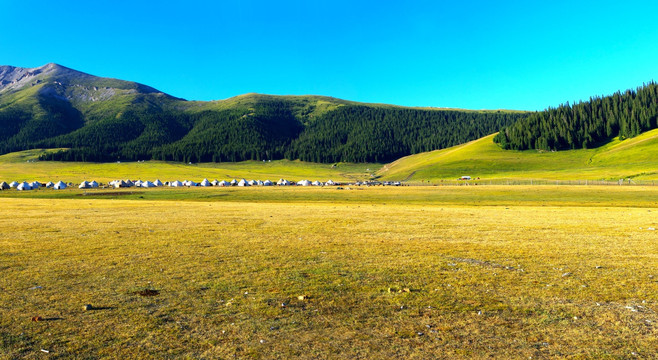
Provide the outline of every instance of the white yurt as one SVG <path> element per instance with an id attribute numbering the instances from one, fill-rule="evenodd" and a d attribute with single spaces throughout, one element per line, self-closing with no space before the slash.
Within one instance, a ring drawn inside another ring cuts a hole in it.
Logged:
<path id="1" fill-rule="evenodd" d="M 268 180 L 265 180 L 262 185 L 265 186 L 271 186 L 273 185 L 272 181 Z"/>
<path id="2" fill-rule="evenodd" d="M 245 179 L 241 179 L 238 183 L 237 186 L 243 187 L 250 186 L 251 186 Z"/>
<path id="3" fill-rule="evenodd" d="M 287 180 L 283 179 L 279 179 L 276 184 L 280 186 L 289 186 L 291 183 Z"/>
<path id="4" fill-rule="evenodd" d="M 232 186 L 236 186 L 238 183 L 239 182 L 235 179 L 234 179 L 230 181 L 230 185 Z"/>
<path id="5" fill-rule="evenodd" d="M 98 188 L 99 186 L 99 184 L 95 181 L 91 181 L 89 184 L 90 188 Z"/>
<path id="6" fill-rule="evenodd" d="M 87 181 L 83 181 L 79 186 L 80 189 L 85 189 L 90 188 L 89 183 Z"/>
<path id="7" fill-rule="evenodd" d="M 196 182 L 192 181 L 185 181 L 183 182 L 185 186 L 192 187 L 198 186 L 198 184 Z"/>
<path id="8" fill-rule="evenodd" d="M 160 187 L 164 185 L 163 184 L 159 179 L 156 179 L 153 183 L 156 187 Z"/>
<path id="9" fill-rule="evenodd" d="M 326 183 L 326 185 L 330 186 L 335 185 L 335 182 L 334 181 L 330 179 L 330 181 L 329 179 Z"/>
<path id="10" fill-rule="evenodd" d="M 67 187 L 67 186 L 64 182 L 60 181 L 57 182 L 57 183 L 53 185 L 53 189 L 57 190 L 66 189 Z"/>
<path id="11" fill-rule="evenodd" d="M 18 182 L 14 181 L 9 184 L 10 188 L 16 188 L 19 184 Z"/>
<path id="12" fill-rule="evenodd" d="M 141 187 L 146 188 L 152 188 L 157 186 L 153 183 L 149 181 L 144 181 L 146 182 L 142 182 Z"/>
<path id="13" fill-rule="evenodd" d="M 6 190 L 10 189 L 9 183 L 8 185 L 7 183 L 3 181 L 3 182 L 0 183 L 0 190 Z"/>
<path id="14" fill-rule="evenodd" d="M 184 186 L 183 183 L 177 180 L 175 181 L 174 181 L 170 183 L 170 187 L 180 187 Z"/>
<path id="15" fill-rule="evenodd" d="M 201 186 L 205 187 L 212 186 L 210 182 L 209 182 L 207 178 L 205 178 L 198 184 Z"/>
<path id="16" fill-rule="evenodd" d="M 32 188 L 29 183 L 25 182 L 23 182 L 17 185 L 16 189 L 20 191 L 28 190 L 32 190 Z"/>
<path id="17" fill-rule="evenodd" d="M 217 186 L 223 187 L 227 187 L 232 185 L 227 181 L 223 180 L 219 182 Z"/>
<path id="18" fill-rule="evenodd" d="M 317 181 L 313 181 L 311 184 L 311 185 L 316 186 L 320 186 L 324 185 L 320 182 L 316 180 Z"/>
<path id="19" fill-rule="evenodd" d="M 302 181 L 298 181 L 297 184 L 299 186 L 310 186 L 311 184 L 312 183 L 308 180 L 300 180 Z"/>

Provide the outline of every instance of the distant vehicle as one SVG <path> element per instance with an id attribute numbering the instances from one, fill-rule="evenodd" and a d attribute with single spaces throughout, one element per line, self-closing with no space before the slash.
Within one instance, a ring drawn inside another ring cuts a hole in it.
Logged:
<path id="1" fill-rule="evenodd" d="M 471 177 L 469 176 L 462 176 L 457 180 L 471 180 Z"/>

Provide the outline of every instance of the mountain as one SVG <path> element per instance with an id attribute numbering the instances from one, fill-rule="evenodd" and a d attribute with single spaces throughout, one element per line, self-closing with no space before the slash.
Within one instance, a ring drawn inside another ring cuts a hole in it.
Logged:
<path id="1" fill-rule="evenodd" d="M 367 104 L 320 96 L 278 96 L 247 94 L 219 101 L 204 102 L 183 100 L 138 83 L 92 76 L 54 63 L 36 68 L 0 67 L 0 154 L 36 148 L 67 148 L 59 152 L 51 153 L 43 160 L 104 161 L 151 159 L 192 162 L 257 160 L 285 158 L 319 162 L 383 162 L 414 153 L 444 148 L 469 141 L 494 132 L 526 116 L 524 112 L 455 110 L 426 108 L 411 108 L 380 104 Z"/>
<path id="2" fill-rule="evenodd" d="M 560 150 L 596 147 L 616 137 L 623 139 L 636 136 L 643 132 L 657 127 L 658 111 L 658 84 L 651 82 L 633 90 L 627 90 L 623 93 L 618 91 L 612 95 L 604 97 L 594 97 L 587 101 L 572 105 L 568 103 L 532 114 L 505 128 L 493 139 L 505 149 L 523 150 L 527 149 Z"/>

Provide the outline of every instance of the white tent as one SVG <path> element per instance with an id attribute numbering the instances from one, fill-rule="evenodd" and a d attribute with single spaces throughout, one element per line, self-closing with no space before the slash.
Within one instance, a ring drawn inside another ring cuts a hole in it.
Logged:
<path id="1" fill-rule="evenodd" d="M 297 185 L 302 186 L 310 186 L 311 184 L 312 183 L 308 180 L 302 180 L 297 182 Z"/>
<path id="2" fill-rule="evenodd" d="M 216 178 L 215 181 L 214 179 L 211 183 L 212 186 L 218 186 L 219 182 Z"/>
<path id="3" fill-rule="evenodd" d="M 209 182 L 207 178 L 204 178 L 199 185 L 205 187 L 212 186 L 210 182 Z"/>
<path id="4" fill-rule="evenodd" d="M 91 181 L 89 184 L 90 188 L 98 188 L 99 186 L 99 184 L 95 181 Z"/>
<path id="5" fill-rule="evenodd" d="M 198 186 L 198 184 L 196 182 L 192 181 L 187 181 L 187 180 L 183 182 L 183 185 L 190 187 L 194 186 Z"/>
<path id="6" fill-rule="evenodd" d="M 230 181 L 230 185 L 232 186 L 236 186 L 238 183 L 239 182 L 235 179 L 234 179 Z"/>
<path id="7" fill-rule="evenodd" d="M 228 182 L 224 180 L 223 180 L 219 182 L 217 186 L 223 187 L 227 187 L 232 185 Z"/>
<path id="8" fill-rule="evenodd" d="M 141 187 L 143 182 L 141 180 L 137 180 L 134 184 L 135 187 Z"/>
<path id="9" fill-rule="evenodd" d="M 289 186 L 291 183 L 287 180 L 283 179 L 279 179 L 276 184 L 280 186 Z"/>
<path id="10" fill-rule="evenodd" d="M 19 184 L 18 182 L 14 181 L 9 184 L 10 188 L 16 188 Z"/>
<path id="11" fill-rule="evenodd" d="M 116 188 L 122 188 L 129 187 L 127 183 L 123 180 L 115 180 L 112 185 Z"/>
<path id="12" fill-rule="evenodd" d="M 26 182 L 22 182 L 16 187 L 18 191 L 28 190 L 32 190 L 32 187 Z"/>
<path id="13" fill-rule="evenodd" d="M 80 189 L 85 189 L 90 188 L 90 186 L 88 182 L 87 181 L 83 181 L 79 186 Z"/>
<path id="14" fill-rule="evenodd" d="M 326 185 L 330 186 L 335 185 L 335 182 L 332 180 L 328 180 L 326 183 Z"/>
<path id="15" fill-rule="evenodd" d="M 132 181 L 128 179 L 128 180 L 125 181 L 126 187 L 131 187 L 136 185 L 132 182 Z"/>
<path id="16" fill-rule="evenodd" d="M 146 181 L 142 183 L 141 187 L 146 188 L 150 188 L 155 187 L 157 186 L 153 183 L 149 181 Z"/>
<path id="17" fill-rule="evenodd" d="M 320 182 L 316 180 L 317 181 L 313 181 L 311 184 L 311 185 L 316 186 L 320 186 L 324 185 Z"/>
<path id="18" fill-rule="evenodd" d="M 264 182 L 260 180 L 257 180 L 256 183 L 256 185 L 261 186 L 265 185 L 264 184 Z"/>
<path id="19" fill-rule="evenodd" d="M 34 181 L 34 182 L 29 183 L 33 190 L 34 189 L 39 189 L 42 185 L 38 181 Z"/>
<path id="20" fill-rule="evenodd" d="M 249 180 L 247 183 L 251 186 L 253 186 L 258 185 L 256 181 L 254 180 Z"/>
<path id="21" fill-rule="evenodd" d="M 156 186 L 159 187 L 163 186 L 163 183 L 158 179 L 157 179 L 152 183 Z"/>
<path id="22" fill-rule="evenodd" d="M 245 179 L 241 179 L 238 183 L 237 186 L 243 187 L 250 186 L 251 186 Z"/>
<path id="23" fill-rule="evenodd" d="M 174 181 L 170 183 L 170 187 L 180 187 L 184 186 L 183 183 L 177 180 L 175 181 Z"/>
<path id="24" fill-rule="evenodd" d="M 268 180 L 265 180 L 262 185 L 265 186 L 271 186 L 273 185 L 272 181 Z"/>
<path id="25" fill-rule="evenodd" d="M 54 185 L 54 183 L 49 181 L 45 186 L 48 188 L 52 188 Z"/>
<path id="26" fill-rule="evenodd" d="M 0 190 L 6 190 L 10 189 L 9 183 L 8 185 L 7 183 L 3 181 L 3 182 L 0 183 Z"/>
<path id="27" fill-rule="evenodd" d="M 53 187 L 55 190 L 66 189 L 67 187 L 67 186 L 64 182 L 60 181 L 58 181 Z"/>

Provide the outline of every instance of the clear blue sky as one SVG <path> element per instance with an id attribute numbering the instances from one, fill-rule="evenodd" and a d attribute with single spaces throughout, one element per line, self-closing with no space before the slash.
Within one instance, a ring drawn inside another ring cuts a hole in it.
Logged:
<path id="1" fill-rule="evenodd" d="M 388 103 L 401 105 L 470 108 L 542 110 L 546 107 L 638 86 L 658 78 L 658 27 L 654 20 L 658 7 L 657 1 L 376 1 L 338 0 L 268 1 L 216 0 L 212 1 L 70 0 L 2 0 L 0 28 L 0 64 L 27 67 L 34 67 L 53 62 L 95 75 L 141 82 L 178 97 L 194 100 L 215 100 L 250 92 L 273 94 L 320 94 L 358 101 Z"/>

